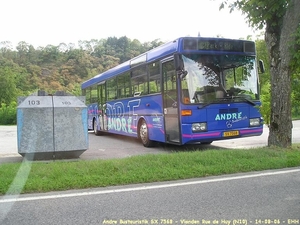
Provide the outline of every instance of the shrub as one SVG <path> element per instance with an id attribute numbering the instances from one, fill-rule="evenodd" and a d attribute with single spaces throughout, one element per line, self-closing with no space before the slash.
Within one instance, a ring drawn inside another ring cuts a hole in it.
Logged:
<path id="1" fill-rule="evenodd" d="M 17 103 L 15 102 L 13 102 L 9 105 L 4 104 L 6 103 L 2 103 L 0 107 L 0 125 L 16 125 L 17 113 L 16 107 L 17 109 Z"/>

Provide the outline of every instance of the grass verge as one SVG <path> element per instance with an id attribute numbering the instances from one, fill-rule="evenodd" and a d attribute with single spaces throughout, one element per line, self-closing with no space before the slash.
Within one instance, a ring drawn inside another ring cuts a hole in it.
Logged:
<path id="1" fill-rule="evenodd" d="M 215 150 L 184 152 L 175 152 L 171 154 L 165 154 L 137 156 L 121 159 L 106 160 L 76 161 L 31 162 L 25 161 L 22 163 L 9 163 L 0 165 L 0 194 L 11 194 L 41 192 L 109 186 L 163 181 L 192 178 L 196 178 L 215 175 L 228 174 L 241 172 L 258 171 L 269 169 L 275 169 L 300 166 L 300 144 L 295 144 L 291 149 L 269 148 L 266 147 L 262 148 L 227 150 Z"/>

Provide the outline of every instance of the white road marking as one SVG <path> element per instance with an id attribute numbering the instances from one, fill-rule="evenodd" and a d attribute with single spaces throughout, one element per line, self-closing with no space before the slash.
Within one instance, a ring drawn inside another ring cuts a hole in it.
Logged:
<path id="1" fill-rule="evenodd" d="M 280 171 L 275 171 L 263 172 L 255 174 L 243 175 L 229 177 L 217 178 L 195 181 L 180 182 L 176 183 L 156 185 L 150 185 L 141 187 L 127 188 L 109 190 L 91 191 L 74 193 L 64 194 L 57 194 L 40 196 L 32 197 L 8 196 L 10 195 L 4 196 L 0 199 L 0 203 L 17 202 L 25 201 L 44 200 L 51 199 L 64 198 L 84 196 L 97 195 L 114 193 L 129 192 L 134 191 L 147 190 L 165 188 L 181 186 L 193 185 L 218 182 L 234 180 L 245 179 L 259 177 L 270 176 L 284 174 L 300 172 L 300 168 L 298 169 L 292 169 Z"/>

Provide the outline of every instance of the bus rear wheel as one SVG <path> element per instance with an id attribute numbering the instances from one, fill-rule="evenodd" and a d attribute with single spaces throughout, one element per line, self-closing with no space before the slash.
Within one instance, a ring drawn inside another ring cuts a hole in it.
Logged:
<path id="1" fill-rule="evenodd" d="M 147 147 L 152 147 L 154 144 L 154 142 L 149 139 L 149 132 L 146 121 L 143 119 L 142 119 L 139 125 L 139 129 L 138 134 L 139 134 L 139 138 L 144 146 Z"/>
<path id="2" fill-rule="evenodd" d="M 100 132 L 97 128 L 97 122 L 95 118 L 93 122 L 93 126 L 94 134 L 97 136 L 101 135 L 100 134 Z"/>

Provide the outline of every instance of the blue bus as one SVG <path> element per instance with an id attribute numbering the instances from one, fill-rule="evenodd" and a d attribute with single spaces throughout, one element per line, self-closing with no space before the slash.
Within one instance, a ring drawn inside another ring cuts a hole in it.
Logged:
<path id="1" fill-rule="evenodd" d="M 209 144 L 217 140 L 261 135 L 263 131 L 263 120 L 259 110 L 261 104 L 260 100 L 258 71 L 263 69 L 263 61 L 257 61 L 255 43 L 251 41 L 220 38 L 190 37 L 181 37 L 173 41 L 164 44 L 89 79 L 81 84 L 82 93 L 86 98 L 88 109 L 88 129 L 93 130 L 96 135 L 100 135 L 104 133 L 112 133 L 139 138 L 145 147 L 149 147 L 158 142 L 180 145 L 199 143 Z"/>

